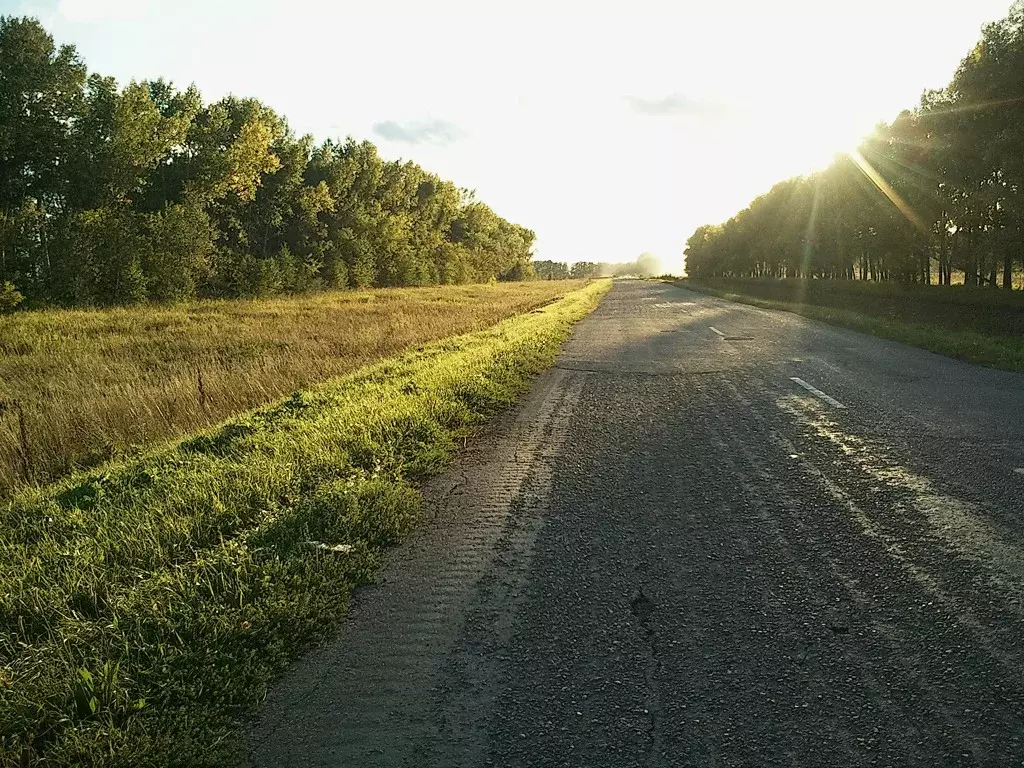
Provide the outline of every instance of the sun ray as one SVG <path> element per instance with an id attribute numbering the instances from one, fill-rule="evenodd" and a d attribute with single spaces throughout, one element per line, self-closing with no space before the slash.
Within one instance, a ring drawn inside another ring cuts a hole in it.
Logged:
<path id="1" fill-rule="evenodd" d="M 816 245 L 818 217 L 821 195 L 821 183 L 819 177 L 814 186 L 814 195 L 807 228 L 805 233 L 803 257 L 801 267 L 801 277 L 807 279 L 810 266 L 813 256 L 813 252 Z M 801 284 L 798 297 L 798 303 L 803 304 L 805 287 Z"/>
<path id="2" fill-rule="evenodd" d="M 922 112 L 920 116 L 923 120 L 932 117 L 941 117 L 946 115 L 979 111 L 993 107 L 1005 106 L 1014 104 L 1024 101 L 1024 97 L 1012 97 L 1003 99 L 995 99 L 979 103 L 961 104 L 953 106 L 941 106 Z"/>
<path id="3" fill-rule="evenodd" d="M 930 229 L 926 223 L 881 175 L 876 170 L 858 150 L 852 150 L 849 155 L 856 165 L 865 175 L 892 203 L 909 222 L 922 232 L 930 235 Z"/>
<path id="4" fill-rule="evenodd" d="M 936 183 L 942 183 L 943 180 L 938 173 L 929 171 L 926 166 L 916 164 L 906 163 L 892 157 L 888 157 L 883 154 L 867 148 L 864 148 L 863 154 L 866 159 L 873 159 L 876 164 L 880 166 L 886 166 L 904 171 L 909 176 L 917 176 Z M 909 145 L 904 142 L 897 142 L 904 146 Z"/>
<path id="5" fill-rule="evenodd" d="M 889 170 L 900 174 L 904 181 L 912 185 L 918 190 L 929 194 L 948 181 L 937 173 L 928 171 L 926 167 L 902 162 L 896 159 L 865 149 L 861 154 L 867 162 L 875 161 L 873 163 L 884 171 Z"/>

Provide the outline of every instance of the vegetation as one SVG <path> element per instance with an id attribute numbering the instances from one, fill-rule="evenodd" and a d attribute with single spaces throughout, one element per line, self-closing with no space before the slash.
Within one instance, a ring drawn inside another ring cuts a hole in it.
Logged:
<path id="1" fill-rule="evenodd" d="M 1020 76 L 1024 69 L 1024 4 L 1018 3 L 1004 20 L 986 26 L 979 44 L 963 61 L 947 89 L 925 92 L 917 109 L 903 112 L 891 125 L 881 125 L 858 151 L 837 157 L 829 169 L 808 177 L 785 180 L 723 225 L 702 226 L 687 240 L 687 273 L 695 278 L 786 277 L 952 284 L 954 273 L 962 273 L 965 285 L 1011 288 L 1024 258 L 1024 106 L 1020 96 Z"/>
<path id="2" fill-rule="evenodd" d="M 992 292 L 958 286 L 945 288 L 859 281 L 717 279 L 696 281 L 690 280 L 674 281 L 685 287 L 768 309 L 779 309 L 905 343 L 969 362 L 1007 370 L 1024 371 L 1024 297 L 1019 293 Z"/>
<path id="3" fill-rule="evenodd" d="M 0 313 L 17 305 L 105 306 L 178 301 L 199 297 L 260 297 L 325 288 L 422 285 L 527 278 L 534 233 L 499 217 L 471 194 L 409 162 L 383 162 L 371 142 L 327 141 L 316 146 L 310 136 L 295 137 L 285 119 L 255 99 L 230 97 L 205 105 L 195 87 L 181 91 L 165 80 L 119 85 L 111 78 L 89 73 L 72 46 L 58 46 L 35 18 L 0 17 Z"/>
<path id="4" fill-rule="evenodd" d="M 563 279 L 577 279 L 629 275 L 641 277 L 651 277 L 657 275 L 660 269 L 660 261 L 651 253 L 643 253 L 634 262 L 617 263 L 580 261 L 573 263 L 571 267 L 566 262 L 536 261 L 532 264 L 535 276 L 544 280 Z"/>
<path id="5" fill-rule="evenodd" d="M 511 318 L 490 329 L 441 341 L 292 396 L 167 448 L 72 477 L 52 487 L 23 492 L 0 512 L 0 764 L 49 765 L 210 765 L 231 758 L 233 720 L 259 703 L 274 672 L 302 645 L 341 617 L 351 588 L 369 579 L 383 549 L 400 539 L 415 521 L 419 500 L 414 483 L 442 469 L 460 438 L 496 409 L 514 401 L 535 373 L 551 363 L 573 323 L 594 308 L 609 285 L 606 280 L 578 290 L 546 308 Z"/>
<path id="6" fill-rule="evenodd" d="M 299 389 L 437 339 L 489 327 L 500 320 L 551 301 L 578 287 L 580 283 L 527 283 L 331 292 L 300 298 L 199 301 L 171 307 L 31 311 L 0 317 L 0 498 L 19 484 L 44 482 L 167 439 L 186 434 Z"/>
<path id="7" fill-rule="evenodd" d="M 887 283 L 868 281 L 778 280 L 770 279 L 711 279 L 698 281 L 700 285 L 780 302 L 833 307 L 905 322 L 921 323 L 952 331 L 969 330 L 988 335 L 1013 338 L 1024 337 L 1024 292 L 986 291 L 959 286 L 943 288 L 918 284 Z"/>

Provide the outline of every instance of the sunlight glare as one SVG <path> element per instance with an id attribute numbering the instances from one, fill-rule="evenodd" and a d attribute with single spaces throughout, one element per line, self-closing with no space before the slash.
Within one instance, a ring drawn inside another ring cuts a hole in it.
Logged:
<path id="1" fill-rule="evenodd" d="M 911 224 L 924 233 L 929 234 L 930 230 L 926 223 L 875 169 L 858 150 L 854 150 L 849 153 L 850 157 L 862 172 L 890 201 Z"/>

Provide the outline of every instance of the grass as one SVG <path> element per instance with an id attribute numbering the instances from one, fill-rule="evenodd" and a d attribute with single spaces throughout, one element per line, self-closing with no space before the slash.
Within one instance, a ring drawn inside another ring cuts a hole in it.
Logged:
<path id="1" fill-rule="evenodd" d="M 115 461 L 44 488 L 24 489 L 0 513 L 0 765 L 193 766 L 230 764 L 238 759 L 237 718 L 254 710 L 280 666 L 342 618 L 350 590 L 371 578 L 383 551 L 402 538 L 416 521 L 420 500 L 415 484 L 444 468 L 458 441 L 496 410 L 514 402 L 537 372 L 550 365 L 573 323 L 593 309 L 611 283 L 600 280 L 540 310 L 510 318 L 489 329 L 444 340 L 322 384 L 142 456 Z M 307 545 L 312 541 L 353 546 L 348 554 L 327 553 Z"/>
<path id="2" fill-rule="evenodd" d="M 0 499 L 25 484 L 46 484 L 77 470 L 136 453 L 156 443 L 185 435 L 294 391 L 434 340 L 485 328 L 503 319 L 558 298 L 583 283 L 538 281 L 525 283 L 340 292 L 274 300 L 197 302 L 181 306 L 93 311 L 39 311 L 0 316 Z"/>
<path id="3" fill-rule="evenodd" d="M 850 303 L 859 310 L 795 301 L 788 292 L 785 298 L 766 297 L 759 294 L 793 289 L 772 287 L 765 291 L 763 281 L 703 281 L 681 280 L 675 284 L 723 298 L 764 308 L 782 310 L 919 347 L 950 357 L 972 363 L 1012 371 L 1024 371 L 1024 338 L 1012 332 L 1017 323 L 1024 322 L 1024 297 L 999 291 L 951 287 L 947 288 L 920 286 L 906 290 L 891 286 L 867 287 L 863 284 L 830 289 L 837 303 Z M 828 301 L 830 288 L 826 287 L 809 292 L 813 301 Z M 931 304 L 924 307 L 912 305 L 915 297 L 922 297 Z M 997 327 L 1003 330 L 1002 334 L 977 330 L 979 326 L 983 328 Z M 983 319 L 990 312 L 994 317 Z M 928 292 L 936 292 L 932 299 Z"/>

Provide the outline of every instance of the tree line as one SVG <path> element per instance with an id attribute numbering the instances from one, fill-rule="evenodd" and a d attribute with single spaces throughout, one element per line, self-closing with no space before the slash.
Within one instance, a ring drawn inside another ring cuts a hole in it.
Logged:
<path id="1" fill-rule="evenodd" d="M 1005 19 L 985 26 L 979 43 L 963 60 L 947 88 L 925 92 L 918 107 L 901 113 L 891 124 L 881 124 L 856 152 L 839 155 L 825 171 L 781 182 L 724 224 L 700 226 L 686 242 L 687 274 L 696 277 L 802 277 L 951 284 L 953 272 L 962 273 L 966 285 L 1012 288 L 1014 275 L 1024 260 L 1024 67 L 1024 4 L 1018 2 Z"/>
<path id="2" fill-rule="evenodd" d="M 635 261 L 619 263 L 578 261 L 570 266 L 567 262 L 545 261 L 534 261 L 532 265 L 535 276 L 540 279 L 575 279 L 632 275 L 630 276 L 650 277 L 658 275 L 660 271 L 660 262 L 653 254 L 643 253 Z"/>
<path id="3" fill-rule="evenodd" d="M 25 305 L 105 306 L 177 301 L 198 297 L 254 297 L 327 288 L 420 285 L 528 278 L 535 233 L 502 218 L 468 192 L 410 162 L 384 161 L 370 142 L 328 140 L 317 145 L 310 136 L 296 136 L 284 118 L 256 99 L 230 96 L 206 105 L 195 86 L 182 90 L 163 80 L 118 85 L 113 78 L 89 72 L 72 45 L 59 46 L 35 18 L 0 17 L 0 310 Z"/>

